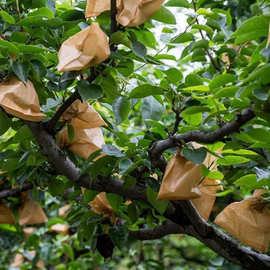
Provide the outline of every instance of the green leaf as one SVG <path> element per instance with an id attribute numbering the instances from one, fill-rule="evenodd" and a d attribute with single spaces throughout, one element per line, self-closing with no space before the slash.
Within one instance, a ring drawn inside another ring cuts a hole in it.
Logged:
<path id="1" fill-rule="evenodd" d="M 129 112 L 131 108 L 130 100 L 126 97 L 122 96 L 116 99 L 113 105 L 113 111 L 116 117 L 117 124 L 119 124 L 127 119 L 128 117 Z"/>
<path id="2" fill-rule="evenodd" d="M 143 98 L 149 96 L 157 95 L 161 95 L 164 94 L 164 90 L 162 88 L 150 85 L 151 84 L 146 84 L 139 86 L 133 89 L 129 95 L 129 98 Z"/>
<path id="3" fill-rule="evenodd" d="M 182 155 L 189 160 L 195 164 L 199 165 L 200 164 L 205 160 L 207 153 L 206 149 L 202 147 L 201 148 L 195 149 L 183 148 L 182 151 Z"/>
<path id="4" fill-rule="evenodd" d="M 15 24 L 15 20 L 13 16 L 12 16 L 8 13 L 3 10 L 1 10 L 0 13 L 0 15 L 3 19 L 4 20 L 8 23 L 11 24 Z"/>
<path id="5" fill-rule="evenodd" d="M 217 171 L 211 171 L 207 176 L 208 178 L 216 180 L 221 180 L 225 177 L 224 176 L 221 172 Z"/>
<path id="6" fill-rule="evenodd" d="M 108 193 L 106 193 L 106 197 L 109 203 L 115 212 L 118 212 L 121 205 L 123 201 L 122 197 L 116 194 Z"/>
<path id="7" fill-rule="evenodd" d="M 123 32 L 119 31 L 118 31 L 114 33 L 113 33 L 111 37 L 111 42 L 115 44 L 122 44 L 129 48 L 131 48 L 131 42 L 128 38 Z"/>
<path id="8" fill-rule="evenodd" d="M 95 84 L 91 84 L 86 80 L 79 80 L 77 84 L 77 89 L 79 93 L 83 100 L 94 99 L 98 99 L 103 96 L 103 92 L 101 87 L 99 85 Z"/>
<path id="9" fill-rule="evenodd" d="M 270 65 L 268 64 L 264 64 L 263 66 L 259 66 L 248 76 L 249 77 L 242 81 L 245 83 L 255 80 L 260 80 L 260 82 L 264 84 L 268 84 L 270 81 Z"/>
<path id="10" fill-rule="evenodd" d="M 230 86 L 228 87 L 223 87 L 214 94 L 214 95 L 216 98 L 227 97 L 234 97 L 236 93 L 240 88 L 241 87 L 234 86 Z"/>
<path id="11" fill-rule="evenodd" d="M 146 61 L 146 57 L 147 51 L 146 47 L 142 43 L 138 41 L 134 41 L 133 43 L 132 41 L 132 48 L 136 56 L 145 61 Z"/>
<path id="12" fill-rule="evenodd" d="M 15 54 L 13 55 L 18 56 L 20 52 L 20 51 L 16 45 L 14 43 L 6 41 L 7 40 L 0 40 L 0 50 L 6 50 L 10 53 L 8 54 Z"/>
<path id="13" fill-rule="evenodd" d="M 176 7 L 182 7 L 189 8 L 190 6 L 189 2 L 186 0 L 169 0 L 165 5 L 165 6 Z"/>
<path id="14" fill-rule="evenodd" d="M 209 86 L 203 85 L 198 85 L 196 86 L 192 86 L 184 88 L 181 90 L 188 91 L 195 91 L 204 92 L 208 92 L 210 91 Z"/>
<path id="15" fill-rule="evenodd" d="M 26 54 L 29 53 L 27 54 L 32 53 L 30 54 L 35 53 L 43 53 L 45 49 L 43 48 L 37 47 L 39 46 L 29 45 L 21 44 L 17 44 L 17 46 L 22 53 Z"/>
<path id="16" fill-rule="evenodd" d="M 150 96 L 145 98 L 144 98 L 142 102 L 142 106 L 141 108 L 143 119 L 149 119 L 158 121 L 161 118 L 164 111 L 164 109 L 163 107 L 154 97 Z"/>
<path id="17" fill-rule="evenodd" d="M 120 249 L 121 250 L 126 244 L 128 240 L 128 232 L 129 234 L 127 227 L 123 225 L 119 225 L 121 226 L 116 226 L 110 227 L 109 234 L 110 237 L 114 245 Z"/>
<path id="18" fill-rule="evenodd" d="M 167 208 L 169 202 L 167 201 L 158 201 L 157 199 L 157 195 L 158 193 L 154 191 L 153 191 L 148 185 L 146 195 L 147 193 L 147 198 L 151 205 L 162 215 L 163 215 Z"/>
<path id="19" fill-rule="evenodd" d="M 54 18 L 54 14 L 51 9 L 47 8 L 48 7 L 43 7 L 41 8 L 40 8 L 37 10 L 29 14 L 29 16 L 42 16 L 47 18 L 50 19 Z"/>
<path id="20" fill-rule="evenodd" d="M 207 40 L 203 40 L 205 39 L 201 40 L 200 40 L 193 43 L 191 50 L 196 50 L 194 49 L 200 48 L 207 49 L 209 45 L 209 41 Z"/>
<path id="21" fill-rule="evenodd" d="M 125 155 L 116 147 L 112 145 L 106 144 L 105 143 L 102 147 L 102 152 L 109 156 L 122 157 Z"/>
<path id="22" fill-rule="evenodd" d="M 236 181 L 235 180 L 234 185 L 242 187 L 251 187 L 257 184 L 257 178 L 256 174 L 249 174 L 247 175 L 246 175 L 242 177 Z"/>
<path id="23" fill-rule="evenodd" d="M 73 261 L 74 259 L 74 253 L 72 248 L 69 244 L 65 243 L 62 243 L 62 247 L 63 249 L 71 260 Z"/>
<path id="24" fill-rule="evenodd" d="M 267 90 L 263 89 L 254 89 L 253 91 L 253 95 L 258 99 L 262 101 L 266 101 L 268 99 L 269 93 Z"/>
<path id="25" fill-rule="evenodd" d="M 221 159 L 218 159 L 217 163 L 221 165 L 228 166 L 239 164 L 242 164 L 250 161 L 249 159 L 244 157 L 238 156 L 231 156 L 227 155 L 229 156 L 225 156 Z"/>
<path id="26" fill-rule="evenodd" d="M 28 75 L 28 72 L 29 70 L 27 65 L 18 61 L 14 62 L 13 61 L 12 68 L 12 69 L 16 76 L 22 81 L 26 84 Z"/>
<path id="27" fill-rule="evenodd" d="M 173 43 L 184 43 L 189 41 L 193 41 L 194 40 L 194 36 L 193 34 L 189 32 L 184 32 L 186 33 L 182 33 L 173 38 L 172 38 L 170 42 Z"/>
<path id="28" fill-rule="evenodd" d="M 123 76 L 127 77 L 133 73 L 134 69 L 134 62 L 131 60 L 128 59 L 126 60 L 121 61 L 117 67 L 117 69 Z"/>
<path id="29" fill-rule="evenodd" d="M 182 116 L 185 115 L 195 114 L 201 112 L 208 112 L 211 110 L 207 107 L 203 106 L 191 106 L 189 107 L 182 112 Z"/>
<path id="30" fill-rule="evenodd" d="M 207 25 L 194 24 L 193 26 L 192 24 L 192 29 L 196 29 L 205 31 L 206 32 L 212 36 L 214 34 L 214 30 L 210 27 Z"/>
<path id="31" fill-rule="evenodd" d="M 125 172 L 133 165 L 133 162 L 129 159 L 122 159 L 119 163 L 120 174 L 122 175 L 126 173 Z"/>
<path id="32" fill-rule="evenodd" d="M 166 24 L 176 24 L 176 20 L 174 14 L 169 10 L 163 6 L 152 16 L 152 18 L 150 19 L 156 20 L 162 22 Z"/>
<path id="33" fill-rule="evenodd" d="M 247 132 L 246 133 L 247 135 L 256 140 L 261 142 L 270 143 L 270 131 L 267 130 L 262 128 L 253 128 Z"/>
<path id="34" fill-rule="evenodd" d="M 70 142 L 73 142 L 75 135 L 74 127 L 70 124 L 67 125 L 68 133 L 68 137 Z"/>
<path id="35" fill-rule="evenodd" d="M 83 198 L 84 202 L 88 203 L 93 200 L 94 200 L 94 199 L 99 192 L 93 190 L 85 189 L 84 193 L 83 194 Z"/>
<path id="36" fill-rule="evenodd" d="M 261 37 L 267 37 L 268 34 L 269 24 L 270 17 L 262 15 L 260 16 L 255 16 L 247 20 L 242 24 L 240 26 L 233 34 L 232 37 L 236 38 L 235 39 L 235 43 L 238 44 L 243 43 L 247 41 L 255 40 Z"/>
<path id="37" fill-rule="evenodd" d="M 232 83 L 236 81 L 236 79 L 235 75 L 231 74 L 221 74 L 223 75 L 218 75 L 213 79 L 209 85 L 210 89 L 212 90 L 220 87 L 225 85 L 229 83 Z"/>
<path id="38" fill-rule="evenodd" d="M 4 112 L 0 109 L 0 136 L 4 134 L 9 128 L 11 125 L 11 121 Z"/>
<path id="39" fill-rule="evenodd" d="M 176 85 L 183 79 L 183 75 L 181 71 L 179 69 L 175 68 L 171 68 L 165 71 L 162 71 L 167 75 L 168 81 L 169 81 L 174 84 Z"/>

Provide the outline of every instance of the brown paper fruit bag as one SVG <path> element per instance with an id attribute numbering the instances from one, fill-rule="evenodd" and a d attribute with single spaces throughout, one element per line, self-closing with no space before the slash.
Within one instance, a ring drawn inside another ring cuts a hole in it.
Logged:
<path id="1" fill-rule="evenodd" d="M 201 193 L 198 187 L 201 177 L 201 165 L 197 165 L 189 161 L 185 158 L 178 152 L 170 161 L 167 165 L 164 176 L 163 175 L 162 183 L 158 195 L 157 200 L 184 200 L 197 198 L 201 196 Z"/>
<path id="2" fill-rule="evenodd" d="M 0 106 L 3 107 L 6 112 L 12 115 L 25 120 L 32 121 L 36 121 L 36 122 L 40 121 L 46 117 L 46 115 L 40 112 L 40 106 L 38 96 L 32 83 L 28 79 L 26 85 L 21 81 L 14 77 L 13 77 L 8 80 L 1 83 L 0 86 Z"/>
<path id="3" fill-rule="evenodd" d="M 66 127 L 65 127 L 59 132 L 58 143 L 58 144 L 61 148 L 66 147 L 75 154 L 81 157 L 86 159 L 94 152 L 102 148 L 102 145 L 105 143 L 101 128 L 81 129 L 74 130 L 74 138 L 72 142 L 69 139 L 68 135 L 68 131 Z"/>
<path id="4" fill-rule="evenodd" d="M 0 200 L 0 224 L 15 224 L 15 219 L 13 214 L 7 205 L 6 205 L 2 202 Z"/>
<path id="5" fill-rule="evenodd" d="M 162 5 L 165 0 L 124 0 L 126 1 L 121 1 L 121 4 L 119 8 L 119 11 L 117 15 L 117 20 L 121 25 L 126 26 L 137 26 L 142 24 L 152 17 L 156 11 L 157 12 L 160 9 Z"/>
<path id="6" fill-rule="evenodd" d="M 98 16 L 105 11 L 107 11 L 111 9 L 111 0 L 87 0 L 86 10 L 85 13 L 85 17 L 87 18 L 94 17 Z M 117 8 L 120 5 L 122 0 L 117 0 Z"/>
<path id="7" fill-rule="evenodd" d="M 102 192 L 97 195 L 96 195 L 95 199 L 90 202 L 89 205 L 93 211 L 97 213 L 97 214 L 101 214 L 110 219 L 112 223 L 114 223 L 116 218 L 115 219 L 115 214 L 106 197 L 106 193 L 104 192 Z"/>
<path id="8" fill-rule="evenodd" d="M 30 237 L 32 234 L 37 228 L 33 227 L 27 227 L 23 229 L 23 232 L 26 238 Z"/>
<path id="9" fill-rule="evenodd" d="M 9 266 L 14 267 L 19 267 L 24 263 L 25 259 L 25 258 L 22 254 L 18 253 L 17 253 L 14 258 L 13 263 Z M 27 260 L 31 262 L 34 258 L 36 253 L 36 251 L 32 250 L 33 251 L 28 251 L 28 253 L 32 258 L 33 259 L 26 258 Z M 44 262 L 41 259 L 37 262 L 36 267 L 39 268 L 45 268 Z"/>
<path id="10" fill-rule="evenodd" d="M 270 211 L 267 205 L 261 203 L 261 192 L 256 191 L 252 197 L 241 201 L 242 202 L 236 202 L 229 205 L 216 217 L 215 222 L 217 224 L 226 231 L 236 238 L 241 242 L 263 252 L 267 252 L 270 239 Z"/>
<path id="11" fill-rule="evenodd" d="M 207 221 L 208 220 L 213 208 L 215 202 L 216 196 L 216 191 L 218 190 L 222 190 L 222 187 L 220 186 L 218 181 L 207 178 L 205 178 L 201 184 L 198 187 L 201 193 L 201 197 L 193 199 L 192 198 L 192 202 L 199 213 L 201 217 Z"/>
<path id="12" fill-rule="evenodd" d="M 23 193 L 22 196 L 22 204 L 19 209 L 19 224 L 22 225 L 30 225 L 43 223 L 48 221 L 47 217 L 46 216 L 39 203 L 30 199 L 28 193 Z"/>
<path id="13" fill-rule="evenodd" d="M 99 24 L 94 22 L 88 27 L 72 36 L 65 41 L 64 42 L 61 47 L 58 54 L 59 62 L 57 69 L 61 72 L 68 71 L 82 70 L 90 66 L 93 66 L 102 62 L 108 58 L 110 54 L 109 41 L 106 35 L 99 26 Z"/>
<path id="14" fill-rule="evenodd" d="M 69 209 L 72 207 L 70 206 L 72 205 L 68 204 L 64 206 L 60 208 L 59 208 L 58 212 L 58 216 L 61 217 L 65 218 L 66 217 L 67 217 Z"/>
<path id="15" fill-rule="evenodd" d="M 52 230 L 50 231 L 56 232 L 58 234 L 67 235 L 69 231 L 69 226 L 65 224 L 56 223 L 58 224 L 56 224 L 52 225 L 50 229 Z"/>
<path id="16" fill-rule="evenodd" d="M 85 129 L 94 128 L 102 126 L 106 126 L 106 124 L 99 114 L 86 102 L 81 102 L 80 100 L 76 100 L 63 114 L 61 118 L 62 121 L 67 121 L 67 122 L 72 124 L 72 126 L 76 129 Z"/>

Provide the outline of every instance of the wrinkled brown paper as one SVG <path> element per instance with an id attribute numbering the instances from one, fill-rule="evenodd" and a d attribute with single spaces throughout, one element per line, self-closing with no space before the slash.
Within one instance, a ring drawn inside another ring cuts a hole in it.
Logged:
<path id="1" fill-rule="evenodd" d="M 58 140 L 58 144 L 61 148 L 66 147 L 75 154 L 83 158 L 87 159 L 91 154 L 100 149 L 101 149 L 103 144 L 105 143 L 101 128 L 81 129 L 74 130 L 74 139 L 71 143 L 68 136 L 68 131 L 66 127 L 64 127 L 59 133 Z"/>
<path id="2" fill-rule="evenodd" d="M 94 128 L 102 126 L 106 126 L 106 124 L 99 114 L 86 102 L 81 102 L 80 100 L 76 100 L 63 114 L 61 118 L 62 121 L 66 121 L 71 124 L 76 129 L 85 129 Z"/>
<path id="3" fill-rule="evenodd" d="M 192 202 L 199 213 L 201 217 L 207 221 L 209 218 L 213 208 L 215 202 L 216 196 L 216 191 L 218 190 L 222 190 L 222 187 L 220 186 L 218 181 L 207 178 L 205 178 L 201 184 L 198 187 L 202 195 L 198 198 L 192 199 Z"/>
<path id="4" fill-rule="evenodd" d="M 31 234 L 38 228 L 32 227 L 27 227 L 23 229 L 23 231 L 26 238 L 27 236 L 27 238 L 31 236 Z"/>
<path id="5" fill-rule="evenodd" d="M 115 214 L 106 197 L 106 193 L 104 192 L 102 192 L 97 195 L 96 195 L 95 199 L 90 202 L 89 205 L 93 211 L 97 213 L 97 214 L 101 214 L 110 219 L 113 224 L 115 221 Z"/>
<path id="6" fill-rule="evenodd" d="M 20 267 L 24 262 L 24 256 L 21 254 L 17 253 L 14 258 L 14 260 L 12 264 L 9 266 L 14 267 Z M 37 265 L 36 263 L 37 268 L 43 268 L 45 267 L 44 262 L 40 259 L 37 263 Z M 35 257 L 36 251 L 32 250 L 33 251 L 28 251 L 29 255 L 33 258 Z M 32 261 L 31 259 L 30 261 Z"/>
<path id="7" fill-rule="evenodd" d="M 51 231 L 58 233 L 56 234 L 67 235 L 69 232 L 69 226 L 65 224 L 62 224 L 58 223 L 51 226 Z"/>
<path id="8" fill-rule="evenodd" d="M 124 26 L 137 26 L 145 22 L 153 16 L 155 12 L 156 12 L 160 9 L 162 5 L 165 0 L 117 0 L 117 7 L 118 11 L 117 16 L 117 21 Z M 89 17 L 97 16 L 105 11 L 110 10 L 110 0 L 87 0 L 86 15 L 85 13 L 86 18 L 91 18 Z"/>
<path id="9" fill-rule="evenodd" d="M 22 204 L 19 209 L 19 224 L 22 225 L 30 225 L 43 223 L 48 221 L 47 217 L 46 216 L 39 203 L 30 199 L 28 193 L 23 193 L 22 196 Z"/>
<path id="10" fill-rule="evenodd" d="M 179 152 L 168 162 L 166 169 L 158 195 L 157 200 L 184 200 L 197 198 L 201 196 L 201 193 L 198 187 L 201 177 L 201 165 L 197 165 L 189 161 L 185 158 Z"/>
<path id="11" fill-rule="evenodd" d="M 61 217 L 65 218 L 66 217 L 67 217 L 69 209 L 72 207 L 70 206 L 72 205 L 68 204 L 64 206 L 60 208 L 59 208 L 58 212 L 58 216 Z"/>
<path id="12" fill-rule="evenodd" d="M 0 201 L 0 224 L 15 224 L 15 220 L 14 216 L 12 212 L 7 205 Z"/>
<path id="13" fill-rule="evenodd" d="M 234 202 L 229 205 L 216 217 L 215 222 L 217 224 L 226 231 L 236 238 L 241 242 L 263 252 L 267 252 L 270 239 L 270 211 L 267 205 L 261 203 L 261 198 L 262 190 L 254 192 L 252 198 L 248 198 L 239 202 Z"/>
<path id="14" fill-rule="evenodd" d="M 81 70 L 86 68 L 90 66 L 93 66 L 102 62 L 108 58 L 110 54 L 109 42 L 108 38 L 105 33 L 101 29 L 98 23 L 93 22 L 90 26 L 77 33 L 64 41 L 58 53 L 59 63 L 57 68 L 59 72 L 70 71 Z"/>
<path id="15" fill-rule="evenodd" d="M 26 85 L 15 77 L 13 77 L 6 81 L 3 81 L 0 85 L 0 106 L 3 107 L 6 112 L 12 115 L 25 120 L 32 121 L 36 121 L 36 122 L 40 121 L 46 117 L 46 115 L 40 112 L 40 106 L 38 96 L 32 83 L 28 79 Z"/>

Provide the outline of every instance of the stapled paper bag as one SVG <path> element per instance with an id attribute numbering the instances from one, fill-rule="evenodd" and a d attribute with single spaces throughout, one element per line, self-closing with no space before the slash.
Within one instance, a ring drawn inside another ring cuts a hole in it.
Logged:
<path id="1" fill-rule="evenodd" d="M 121 1 L 121 5 L 120 5 L 118 14 L 117 15 L 117 20 L 121 25 L 126 26 L 137 26 L 142 24 L 152 17 L 156 11 L 157 12 L 160 9 L 162 5 L 165 0 L 127 0 L 125 1 Z"/>
<path id="2" fill-rule="evenodd" d="M 56 232 L 58 234 L 67 235 L 69 232 L 69 226 L 66 224 L 57 223 L 57 224 L 52 225 L 50 229 L 52 230 L 50 231 Z"/>
<path id="3" fill-rule="evenodd" d="M 61 120 L 66 121 L 72 124 L 72 126 L 76 129 L 83 129 L 94 128 L 102 126 L 106 126 L 106 124 L 99 114 L 86 102 L 81 102 L 80 100 L 76 100 L 63 114 L 61 118 Z"/>
<path id="4" fill-rule="evenodd" d="M 66 205 L 65 205 L 60 208 L 59 208 L 58 212 L 58 216 L 63 218 L 67 217 L 68 213 L 69 209 L 70 211 L 71 206 L 72 205 L 68 204 Z"/>
<path id="5" fill-rule="evenodd" d="M 232 203 L 225 208 L 215 219 L 215 223 L 236 238 L 241 242 L 263 252 L 267 252 L 270 239 L 270 215 L 269 204 L 261 204 L 261 191 L 256 191 L 251 198 L 248 198 L 241 201 Z"/>
<path id="6" fill-rule="evenodd" d="M 105 217 L 109 218 L 113 224 L 115 221 L 115 214 L 106 197 L 106 193 L 104 192 L 102 192 L 97 195 L 96 196 L 89 204 L 92 210 L 98 214 L 102 214 Z"/>
<path id="7" fill-rule="evenodd" d="M 46 115 L 40 112 L 40 106 L 38 96 L 32 83 L 29 79 L 26 84 L 26 85 L 15 77 L 11 77 L 9 80 L 3 81 L 0 85 L 0 106 L 3 107 L 6 112 L 12 115 L 25 120 L 37 122 L 40 121 L 46 117 Z"/>
<path id="8" fill-rule="evenodd" d="M 201 217 L 207 221 L 208 220 L 213 208 L 215 202 L 216 196 L 216 191 L 218 190 L 222 190 L 222 186 L 220 186 L 218 181 L 207 178 L 206 177 L 198 187 L 202 195 L 198 198 L 192 199 L 192 202 L 199 213 Z"/>
<path id="9" fill-rule="evenodd" d="M 126 26 L 137 26 L 144 23 L 154 15 L 154 13 L 158 11 L 165 0 L 117 0 L 117 20 L 121 25 Z M 87 0 L 87 4 L 85 16 L 88 18 L 100 15 L 103 12 L 111 9 L 110 4 L 110 0 Z"/>
<path id="10" fill-rule="evenodd" d="M 181 155 L 179 150 L 176 155 L 171 159 L 167 165 L 162 181 L 160 189 L 158 195 L 157 200 L 184 200 L 197 198 L 201 196 L 201 193 L 198 187 L 201 177 L 201 165 L 197 165 L 188 160 Z"/>
<path id="11" fill-rule="evenodd" d="M 90 66 L 93 66 L 102 62 L 108 58 L 110 54 L 109 41 L 106 35 L 99 26 L 99 24 L 94 22 L 88 27 L 77 33 L 64 41 L 58 53 L 59 63 L 57 68 L 59 72 L 70 71 L 81 70 L 86 68 Z"/>
<path id="12" fill-rule="evenodd" d="M 105 143 L 101 128 L 81 129 L 74 130 L 74 138 L 72 142 L 69 139 L 68 135 L 68 131 L 66 127 L 64 127 L 59 133 L 58 142 L 58 146 L 59 144 L 60 148 L 66 147 L 75 154 L 83 158 L 87 159 L 91 154 L 100 149 L 101 149 L 103 144 Z"/>
<path id="13" fill-rule="evenodd" d="M 36 251 L 34 250 L 30 250 L 32 251 L 28 251 L 29 257 L 27 255 L 27 257 L 19 253 L 18 253 L 15 255 L 13 263 L 9 266 L 13 267 L 19 267 L 24 263 L 25 257 L 28 261 L 32 261 L 34 258 L 36 254 Z M 37 265 L 36 263 L 37 268 L 45 268 L 44 262 L 40 259 L 37 263 Z"/>
<path id="14" fill-rule="evenodd" d="M 29 196 L 27 192 L 26 193 L 22 193 L 22 204 L 19 209 L 19 224 L 22 225 L 30 225 L 43 223 L 48 221 L 47 217 L 38 202 L 32 200 Z"/>
<path id="15" fill-rule="evenodd" d="M 15 219 L 13 214 L 10 209 L 7 205 L 0 201 L 0 224 L 15 224 Z"/>

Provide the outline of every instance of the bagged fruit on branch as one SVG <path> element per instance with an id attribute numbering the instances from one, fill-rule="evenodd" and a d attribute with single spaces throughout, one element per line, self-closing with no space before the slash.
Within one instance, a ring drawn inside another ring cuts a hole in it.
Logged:
<path id="1" fill-rule="evenodd" d="M 103 32 L 98 23 L 93 22 L 90 26 L 82 30 L 74 35 L 70 37 L 65 41 L 63 43 L 58 53 L 59 64 L 57 68 L 59 72 L 70 71 L 81 70 L 93 65 L 99 64 L 106 60 L 110 54 L 109 41 L 107 35 Z"/>
<path id="2" fill-rule="evenodd" d="M 22 195 L 22 204 L 19 209 L 19 224 L 22 225 L 30 225 L 43 223 L 48 221 L 47 217 L 38 202 L 32 200 L 27 192 L 23 192 Z"/>
<path id="3" fill-rule="evenodd" d="M 34 87 L 34 86 L 29 79 L 26 84 L 19 80 L 15 77 L 14 77 L 2 82 L 0 85 L 0 106 L 9 114 L 25 120 L 39 122 L 47 116 L 40 112 L 40 108 L 39 99 Z"/>
<path id="4" fill-rule="evenodd" d="M 243 200 L 239 202 L 230 203 L 216 218 L 214 222 L 237 239 L 244 244 L 245 244 L 263 252 L 267 252 L 270 239 L 270 216 L 269 203 L 263 203 L 261 195 L 266 191 L 262 190 L 256 190 L 251 197 Z"/>
<path id="5" fill-rule="evenodd" d="M 52 225 L 50 229 L 52 231 L 58 233 L 56 234 L 67 235 L 69 232 L 69 226 L 65 224 L 62 224 L 58 223 L 53 225 Z"/>
<path id="6" fill-rule="evenodd" d="M 117 0 L 117 16 L 116 18 L 119 23 L 124 26 L 137 26 L 142 24 L 152 17 L 161 7 L 165 0 Z M 110 0 L 88 0 L 85 14 L 86 18 L 88 18 L 100 15 L 103 12 L 111 9 Z"/>
<path id="7" fill-rule="evenodd" d="M 76 129 L 85 129 L 94 128 L 102 126 L 106 126 L 106 124 L 100 115 L 86 102 L 81 102 L 80 100 L 76 100 L 61 116 L 61 120 L 70 123 Z"/>
<path id="8" fill-rule="evenodd" d="M 95 198 L 89 204 L 92 210 L 98 214 L 102 214 L 104 217 L 109 218 L 112 223 L 114 223 L 116 219 L 114 211 L 110 205 L 106 197 L 106 193 L 104 192 L 100 192 L 102 193 L 97 194 Z"/>
<path id="9" fill-rule="evenodd" d="M 66 147 L 75 154 L 83 158 L 87 159 L 90 155 L 96 151 L 101 149 L 103 144 L 105 143 L 101 128 L 81 129 L 75 129 L 74 132 L 74 138 L 71 142 L 68 135 L 68 131 L 67 127 L 64 127 L 59 133 L 58 140 L 58 144 L 61 148 Z"/>
<path id="10" fill-rule="evenodd" d="M 15 224 L 15 219 L 13 214 L 9 207 L 0 200 L 0 224 Z"/>
<path id="11" fill-rule="evenodd" d="M 34 250 L 30 251 L 26 251 L 28 252 L 23 254 L 17 253 L 15 256 L 13 262 L 10 266 L 13 267 L 19 267 L 24 263 L 25 259 L 28 261 L 32 262 L 36 254 L 36 251 Z M 44 262 L 41 259 L 37 262 L 36 267 L 39 268 L 45 268 Z"/>

